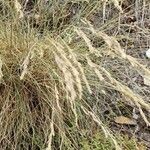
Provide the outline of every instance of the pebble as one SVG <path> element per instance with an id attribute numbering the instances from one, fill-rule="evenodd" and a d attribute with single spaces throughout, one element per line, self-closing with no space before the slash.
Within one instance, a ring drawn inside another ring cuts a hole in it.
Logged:
<path id="1" fill-rule="evenodd" d="M 149 48 L 146 52 L 147 59 L 148 58 L 150 58 L 150 50 Z"/>

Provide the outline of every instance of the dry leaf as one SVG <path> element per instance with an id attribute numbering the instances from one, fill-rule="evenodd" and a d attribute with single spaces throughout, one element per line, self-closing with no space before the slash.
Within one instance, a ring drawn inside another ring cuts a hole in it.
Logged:
<path id="1" fill-rule="evenodd" d="M 137 125 L 136 120 L 128 118 L 129 117 L 120 116 L 115 118 L 115 122 L 119 124 L 132 125 L 136 125 L 136 123 Z"/>

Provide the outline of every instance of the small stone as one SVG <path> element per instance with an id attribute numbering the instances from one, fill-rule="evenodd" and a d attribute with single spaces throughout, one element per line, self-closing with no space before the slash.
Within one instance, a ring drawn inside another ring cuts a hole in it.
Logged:
<path id="1" fill-rule="evenodd" d="M 147 59 L 148 58 L 150 58 L 150 50 L 149 48 L 146 52 Z"/>

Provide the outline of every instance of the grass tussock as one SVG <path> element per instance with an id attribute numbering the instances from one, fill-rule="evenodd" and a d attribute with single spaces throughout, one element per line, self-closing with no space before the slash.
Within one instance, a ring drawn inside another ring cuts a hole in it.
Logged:
<path id="1" fill-rule="evenodd" d="M 125 110 L 125 115 L 132 116 L 132 112 L 126 106 L 130 105 L 132 110 L 137 110 L 139 117 L 148 128 L 150 126 L 149 117 L 150 104 L 149 101 L 150 92 L 147 86 L 142 87 L 137 83 L 132 83 L 133 76 L 138 74 L 140 76 L 150 78 L 150 72 L 145 62 L 141 63 L 142 59 L 134 57 L 134 54 L 126 52 L 130 41 L 136 45 L 135 35 L 129 32 L 125 33 L 123 31 L 131 29 L 133 25 L 121 22 L 124 15 L 133 14 L 132 9 L 126 13 L 126 9 L 123 9 L 123 2 L 118 0 L 100 1 L 73 1 L 68 0 L 62 1 L 44 1 L 38 0 L 38 2 L 17 0 L 13 1 L 0 1 L 1 20 L 0 23 L 0 123 L 0 149 L 6 150 L 17 149 L 31 149 L 36 150 L 44 149 L 48 150 L 59 149 L 65 150 L 66 149 L 117 149 L 146 149 L 143 143 L 139 146 L 138 140 L 131 140 L 121 135 L 117 138 L 118 134 L 109 128 L 109 122 L 112 122 L 114 117 L 119 115 L 123 115 L 123 110 Z M 149 29 L 145 28 L 138 22 L 136 35 L 141 35 L 149 40 Z M 148 8 L 148 1 L 143 1 L 144 8 L 139 8 L 145 16 Z M 96 13 L 100 14 L 100 26 L 96 25 L 96 21 L 92 22 Z M 121 105 L 124 109 L 119 109 Z M 139 3 L 136 8 L 141 6 Z M 105 114 L 106 110 L 110 113 Z M 115 12 L 113 16 L 111 11 Z"/>

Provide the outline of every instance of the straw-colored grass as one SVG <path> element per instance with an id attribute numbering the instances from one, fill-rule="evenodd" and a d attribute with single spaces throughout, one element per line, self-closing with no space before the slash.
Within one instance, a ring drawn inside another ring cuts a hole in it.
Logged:
<path id="1" fill-rule="evenodd" d="M 120 22 L 121 18 L 125 13 L 121 6 L 122 1 L 114 0 L 104 0 L 100 1 L 94 0 L 73 1 L 69 0 L 61 1 L 45 1 L 38 0 L 36 4 L 29 4 L 27 0 L 20 0 L 11 1 L 7 0 L 5 1 L 0 1 L 1 8 L 0 35 L 0 132 L 0 149 L 5 150 L 24 150 L 33 149 L 37 150 L 44 149 L 48 150 L 59 149 L 65 150 L 78 149 L 115 149 L 119 150 L 124 149 L 140 149 L 136 139 L 130 140 L 121 135 L 118 136 L 108 125 L 118 113 L 110 104 L 114 104 L 116 109 L 119 110 L 120 115 L 122 110 L 118 108 L 120 102 L 128 113 L 127 104 L 138 111 L 143 122 L 146 126 L 150 126 L 149 118 L 150 106 L 149 100 L 150 92 L 149 88 L 144 88 L 135 83 L 131 88 L 125 81 L 125 77 L 132 80 L 132 74 L 137 74 L 143 77 L 150 78 L 150 72 L 146 62 L 141 63 L 139 59 L 127 53 L 125 49 L 129 45 L 123 46 L 121 39 L 134 41 L 134 36 L 121 35 L 121 32 L 126 24 L 122 25 Z M 98 12 L 102 14 L 100 23 L 100 27 L 90 21 L 91 16 Z M 143 36 L 149 39 L 149 30 L 141 27 L 138 32 L 142 32 Z M 108 16 L 109 11 L 113 11 L 119 13 L 119 15 Z M 145 6 L 143 11 L 146 11 L 148 3 L 145 0 L 143 4 Z M 108 116 L 104 113 L 107 110 L 111 112 Z M 119 33 L 111 33 L 113 29 Z M 141 144 L 144 150 L 146 148 Z M 99 45 L 95 46 L 94 42 Z"/>

